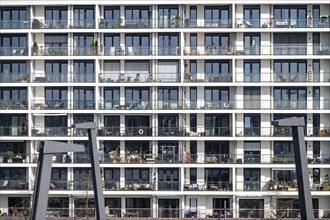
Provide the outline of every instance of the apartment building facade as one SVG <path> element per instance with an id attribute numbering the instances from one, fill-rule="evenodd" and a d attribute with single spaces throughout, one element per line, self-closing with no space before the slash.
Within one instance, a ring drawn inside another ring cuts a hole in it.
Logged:
<path id="1" fill-rule="evenodd" d="M 299 205 L 291 129 L 286 127 L 273 127 L 270 121 L 290 117 L 305 117 L 305 137 L 309 176 L 315 218 L 330 217 L 329 186 L 330 162 L 330 7 L 328 1 L 238 1 L 191 0 L 179 1 L 122 1 L 42 1 L 2 0 L 0 8 L 0 213 L 21 216 L 28 215 L 31 205 L 38 154 L 38 140 L 51 140 L 85 145 L 86 153 L 54 154 L 47 215 L 58 217 L 94 216 L 90 161 L 86 131 L 72 128 L 72 124 L 95 121 L 98 131 L 98 147 L 107 217 L 165 217 L 178 218 L 186 215 L 195 217 L 260 218 L 299 217 Z"/>

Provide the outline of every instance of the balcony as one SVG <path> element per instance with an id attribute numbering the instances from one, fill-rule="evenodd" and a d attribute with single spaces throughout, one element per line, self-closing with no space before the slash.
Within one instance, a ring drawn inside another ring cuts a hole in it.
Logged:
<path id="1" fill-rule="evenodd" d="M 28 134 L 26 130 L 26 128 L 15 126 L 1 126 L 0 129 L 0 136 L 27 136 Z"/>
<path id="2" fill-rule="evenodd" d="M 37 19 L 33 19 L 32 22 L 32 29 L 68 29 L 68 20 L 51 20 Z"/>
<path id="3" fill-rule="evenodd" d="M 183 128 L 181 127 L 158 127 L 158 136 L 183 136 Z"/>
<path id="4" fill-rule="evenodd" d="M 181 55 L 181 51 L 180 46 L 158 46 L 160 47 L 156 48 L 157 49 L 157 53 L 155 54 L 158 54 L 160 56 L 177 56 Z"/>
<path id="5" fill-rule="evenodd" d="M 8 179 L 4 178 L 6 179 L 0 180 L 0 191 L 3 190 L 28 190 L 29 186 L 28 184 L 28 180 L 24 179 L 25 178 L 15 179 Z"/>
<path id="6" fill-rule="evenodd" d="M 26 83 L 30 82 L 30 75 L 27 73 L 11 73 L 3 72 L 5 73 L 0 73 L 0 82 L 5 83 Z"/>
<path id="7" fill-rule="evenodd" d="M 105 180 L 104 183 L 105 183 L 104 190 L 112 190 L 120 191 L 118 190 L 131 191 L 148 191 L 155 190 L 154 188 L 154 184 L 153 184 L 149 181 L 141 181 L 143 180 L 137 181 L 128 181 L 110 180 Z"/>
<path id="8" fill-rule="evenodd" d="M 67 180 L 51 179 L 50 182 L 49 190 L 69 190 L 70 188 L 71 182 Z"/>
<path id="9" fill-rule="evenodd" d="M 17 20 L 7 19 L 2 19 L 0 22 L 0 29 L 29 29 L 30 27 L 30 21 L 26 19 Z"/>
<path id="10" fill-rule="evenodd" d="M 72 110 L 94 110 L 95 108 L 95 104 L 94 100 L 74 100 L 72 101 L 73 103 Z"/>
<path id="11" fill-rule="evenodd" d="M 150 102 L 149 104 L 149 100 L 135 100 L 131 101 L 126 101 L 125 104 L 125 109 L 128 110 L 150 110 L 152 107 Z"/>
<path id="12" fill-rule="evenodd" d="M 99 82 L 102 83 L 114 83 L 112 82 L 121 83 L 141 83 L 152 82 L 152 74 L 150 73 L 107 73 L 100 73 L 99 76 Z"/>
<path id="13" fill-rule="evenodd" d="M 26 110 L 28 109 L 27 100 L 0 100 L 0 110 Z"/>
<path id="14" fill-rule="evenodd" d="M 161 191 L 179 191 L 180 189 L 180 181 L 159 181 L 157 182 L 158 190 Z"/>
<path id="15" fill-rule="evenodd" d="M 31 102 L 32 110 L 61 110 L 68 109 L 68 104 L 67 106 L 68 100 L 64 100 L 60 99 L 62 100 L 32 100 Z"/>
<path id="16" fill-rule="evenodd" d="M 75 20 L 71 20 L 69 27 L 71 29 L 94 29 L 95 27 L 95 22 L 94 20 L 78 19 L 80 20 L 73 19 Z"/>
<path id="17" fill-rule="evenodd" d="M 157 109 L 160 110 L 183 110 L 183 104 L 182 100 L 170 100 L 172 101 L 167 100 L 165 101 L 157 101 Z"/>
<path id="18" fill-rule="evenodd" d="M 27 47 L 0 47 L 0 56 L 26 56 L 28 55 L 27 51 Z"/>
<path id="19" fill-rule="evenodd" d="M 49 47 L 40 46 L 36 47 L 32 47 L 31 50 L 31 54 L 34 56 L 68 56 L 68 47 Z"/>
<path id="20" fill-rule="evenodd" d="M 143 126 L 139 126 L 141 127 L 127 127 L 126 126 L 124 135 L 127 136 L 151 136 L 152 134 L 152 130 L 149 126 L 145 127 Z"/>
<path id="21" fill-rule="evenodd" d="M 33 127 L 32 126 L 31 135 L 35 137 L 35 136 L 50 137 L 57 137 L 55 136 L 61 137 L 65 137 L 69 136 L 68 133 L 68 128 L 66 127 Z"/>

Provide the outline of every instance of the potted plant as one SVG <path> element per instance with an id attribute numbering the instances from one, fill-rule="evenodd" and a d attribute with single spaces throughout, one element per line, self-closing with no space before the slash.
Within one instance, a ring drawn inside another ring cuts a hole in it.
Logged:
<path id="1" fill-rule="evenodd" d="M 179 26 L 179 22 L 181 17 L 177 15 L 176 16 L 172 16 L 171 18 L 174 22 L 175 27 L 178 28 Z"/>
<path id="2" fill-rule="evenodd" d="M 12 163 L 13 155 L 14 157 L 14 152 L 12 151 L 6 151 L 5 154 L 6 159 L 7 157 L 7 162 L 10 163 Z"/>
<path id="3" fill-rule="evenodd" d="M 38 49 L 39 51 L 38 43 L 35 41 L 34 40 L 32 51 L 32 55 L 34 56 L 38 55 Z"/>
<path id="4" fill-rule="evenodd" d="M 71 163 L 72 161 L 72 160 L 69 154 L 66 154 L 65 159 L 65 163 Z"/>
<path id="5" fill-rule="evenodd" d="M 96 55 L 96 44 L 94 40 L 94 38 L 92 38 L 90 46 L 90 55 Z"/>

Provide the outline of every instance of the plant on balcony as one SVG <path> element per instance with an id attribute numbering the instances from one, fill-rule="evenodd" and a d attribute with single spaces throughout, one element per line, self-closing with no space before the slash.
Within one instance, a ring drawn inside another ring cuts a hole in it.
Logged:
<path id="1" fill-rule="evenodd" d="M 5 154 L 6 159 L 7 157 L 7 162 L 10 163 L 12 163 L 13 155 L 14 157 L 14 152 L 12 151 L 6 151 Z"/>
<path id="2" fill-rule="evenodd" d="M 39 47 L 37 42 L 35 41 L 34 40 L 32 51 L 32 55 L 34 56 L 38 55 Z"/>
<path id="3" fill-rule="evenodd" d="M 96 55 L 96 50 L 97 46 L 94 40 L 94 38 L 92 38 L 90 46 L 90 55 Z"/>
<path id="4" fill-rule="evenodd" d="M 65 163 L 71 163 L 72 161 L 72 160 L 69 154 L 66 154 L 65 159 Z"/>
<path id="5" fill-rule="evenodd" d="M 173 23 L 177 29 L 179 26 L 179 22 L 181 17 L 177 15 L 176 16 L 172 16 L 171 19 L 172 21 L 173 19 Z"/>

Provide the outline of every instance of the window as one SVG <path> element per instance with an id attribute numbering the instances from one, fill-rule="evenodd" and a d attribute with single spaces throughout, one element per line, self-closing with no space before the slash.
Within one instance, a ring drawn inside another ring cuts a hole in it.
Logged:
<path id="1" fill-rule="evenodd" d="M 126 211 L 125 215 L 132 217 L 132 216 L 139 217 L 143 217 L 148 218 L 146 217 L 151 217 L 151 203 L 150 198 L 126 198 Z"/>
<path id="2" fill-rule="evenodd" d="M 73 89 L 73 109 L 93 109 L 95 108 L 94 101 L 94 89 L 92 88 L 87 88 L 85 87 L 84 89 L 76 87 L 76 88 Z"/>
<path id="3" fill-rule="evenodd" d="M 125 69 L 126 81 L 131 82 L 146 82 L 147 80 L 150 76 L 150 69 L 149 71 L 150 66 L 149 61 L 144 61 L 140 60 L 142 61 L 126 61 L 125 64 Z"/>
<path id="4" fill-rule="evenodd" d="M 104 34 L 104 44 L 105 48 L 104 55 L 108 55 L 112 56 L 121 54 L 122 52 L 120 46 L 120 35 L 118 34 Z M 114 63 L 114 61 L 104 61 L 107 63 Z"/>
<path id="5" fill-rule="evenodd" d="M 49 130 L 48 132 L 49 136 L 67 136 L 68 134 L 67 116 L 45 116 L 45 128 L 48 128 Z"/>
<path id="6" fill-rule="evenodd" d="M 158 11 L 159 27 L 162 28 L 166 28 L 175 27 L 176 23 L 175 22 L 171 22 L 171 18 L 177 16 L 179 16 L 179 10 L 177 5 L 170 6 L 166 5 L 159 5 L 158 7 Z"/>
<path id="7" fill-rule="evenodd" d="M 2 106 L 3 107 L 7 109 L 27 109 L 27 89 L 25 88 L 11 88 L 1 87 L 0 92 L 0 102 Z"/>
<path id="8" fill-rule="evenodd" d="M 94 10 L 93 6 L 74 6 L 73 16 L 74 18 L 74 28 L 95 28 L 94 19 Z"/>
<path id="9" fill-rule="evenodd" d="M 179 63 L 178 61 L 158 61 L 157 70 L 157 79 L 161 82 L 178 82 L 180 74 Z"/>
<path id="10" fill-rule="evenodd" d="M 26 35 L 1 35 L 0 38 L 0 47 L 2 50 L 1 55 L 4 56 L 20 56 L 27 55 L 27 40 Z"/>
<path id="11" fill-rule="evenodd" d="M 66 61 L 45 61 L 45 73 L 47 81 L 48 82 L 67 82 L 68 66 L 68 62 Z"/>
<path id="12" fill-rule="evenodd" d="M 217 162 L 219 163 L 223 161 L 224 162 L 226 162 L 228 158 L 229 154 L 229 142 L 227 141 L 205 141 L 205 154 L 209 156 L 215 156 L 218 158 Z"/>
<path id="13" fill-rule="evenodd" d="M 232 79 L 230 71 L 230 61 L 216 61 L 206 60 L 204 69 L 205 71 L 205 80 L 209 82 L 230 82 L 233 80 Z"/>
<path id="14" fill-rule="evenodd" d="M 206 6 L 204 10 L 205 27 L 215 27 L 215 28 L 219 27 L 226 28 L 230 27 L 231 23 L 230 18 L 230 11 L 228 6 Z"/>
<path id="15" fill-rule="evenodd" d="M 135 135 L 147 135 L 149 134 L 148 129 L 149 131 L 150 120 L 149 116 L 125 116 L 125 119 L 126 135 L 132 136 Z"/>
<path id="16" fill-rule="evenodd" d="M 104 178 L 106 186 L 106 189 L 110 189 L 115 186 L 114 185 L 115 183 L 120 181 L 120 169 L 118 168 L 105 168 L 104 171 Z"/>
<path id="17" fill-rule="evenodd" d="M 261 71 L 260 62 L 261 61 L 257 60 L 259 61 L 244 60 L 244 82 L 260 82 L 260 69 Z"/>
<path id="18" fill-rule="evenodd" d="M 261 154 L 261 143 L 259 142 L 251 142 L 245 141 L 244 144 L 244 163 L 259 163 L 262 161 L 260 160 Z"/>
<path id="19" fill-rule="evenodd" d="M 158 206 L 159 210 L 158 217 L 161 218 L 179 218 L 180 208 L 180 200 L 178 199 L 158 199 Z"/>
<path id="20" fill-rule="evenodd" d="M 121 198 L 105 198 L 105 206 L 109 208 L 109 213 L 106 213 L 106 216 L 108 216 L 121 217 Z"/>
<path id="21" fill-rule="evenodd" d="M 190 175 L 190 184 L 194 184 L 197 183 L 197 168 L 191 168 L 189 169 Z"/>
<path id="22" fill-rule="evenodd" d="M 179 93 L 178 88 L 173 87 L 171 88 L 159 88 L 158 91 L 158 109 L 180 109 L 181 104 L 179 98 Z"/>
<path id="23" fill-rule="evenodd" d="M 26 180 L 26 168 L 10 168 L 6 167 L 8 168 L 0 168 L 0 179 L 5 180 L 12 180 L 10 179 L 17 180 Z"/>
<path id="24" fill-rule="evenodd" d="M 189 18 L 188 22 L 189 21 L 188 25 L 185 26 L 188 27 L 197 27 L 197 6 L 190 6 L 189 14 Z"/>
<path id="25" fill-rule="evenodd" d="M 180 183 L 179 180 L 179 169 L 177 168 L 159 168 L 158 171 L 158 190 L 163 190 L 168 191 L 175 190 L 179 190 Z"/>
<path id="26" fill-rule="evenodd" d="M 206 109 L 222 109 L 225 107 L 229 100 L 229 88 L 227 87 L 223 87 L 211 88 L 207 87 L 206 86 L 204 95 L 205 95 Z"/>
<path id="27" fill-rule="evenodd" d="M 231 184 L 229 180 L 229 169 L 227 168 L 205 168 L 205 181 L 207 184 L 207 189 L 210 190 L 219 190 L 219 189 L 227 191 L 228 190 L 230 190 L 231 186 Z"/>
<path id="28" fill-rule="evenodd" d="M 3 5 L 0 9 L 0 25 L 1 29 L 27 29 L 29 24 L 29 23 L 27 20 L 27 12 L 25 7 L 3 7 Z"/>
<path id="29" fill-rule="evenodd" d="M 120 62 L 118 61 L 105 61 L 104 64 L 104 73 L 102 74 L 101 75 L 100 81 L 103 82 L 120 82 Z"/>
<path id="30" fill-rule="evenodd" d="M 74 61 L 73 66 L 74 69 L 73 82 L 83 82 L 87 83 L 94 82 L 94 71 L 95 73 L 94 67 L 94 63 L 93 61 L 89 61 L 83 60 L 85 61 Z"/>
<path id="31" fill-rule="evenodd" d="M 261 100 L 260 93 L 260 87 L 244 87 L 244 109 L 260 109 L 260 98 Z"/>
<path id="32" fill-rule="evenodd" d="M 149 89 L 147 88 L 126 88 L 125 93 L 125 108 L 128 109 L 146 109 L 149 102 Z"/>
<path id="33" fill-rule="evenodd" d="M 62 103 L 61 106 L 63 109 L 67 109 L 68 107 L 68 102 L 67 104 L 68 98 L 68 93 L 67 88 L 63 87 L 64 88 L 58 87 L 46 87 L 45 90 L 45 101 L 49 108 L 55 108 L 56 110 L 56 106 L 58 103 Z"/>
<path id="34" fill-rule="evenodd" d="M 307 92 L 306 88 L 295 88 L 290 89 L 275 87 L 274 90 L 274 108 L 277 109 L 288 109 L 292 110 L 299 109 L 306 109 L 307 107 Z"/>
<path id="35" fill-rule="evenodd" d="M 27 72 L 27 65 L 25 61 L 3 61 L 1 62 L 0 63 L 0 81 L 4 83 L 12 82 L 16 82 L 18 80 L 22 80 L 23 83 L 25 79 L 26 82 L 29 82 L 29 76 Z"/>
<path id="36" fill-rule="evenodd" d="M 167 34 L 159 33 L 158 38 L 158 55 L 180 55 L 179 40 L 179 35 L 177 34 Z"/>
<path id="37" fill-rule="evenodd" d="M 274 64 L 275 81 L 284 82 L 305 82 L 308 77 L 307 69 L 307 65 L 306 61 L 301 60 L 293 61 L 282 61 L 276 60 L 275 59 Z"/>
<path id="38" fill-rule="evenodd" d="M 260 169 L 258 168 L 244 168 L 244 191 L 260 191 Z"/>
<path id="39" fill-rule="evenodd" d="M 119 109 L 120 103 L 120 92 L 119 88 L 104 88 L 104 108 L 101 108 L 107 110 L 116 109 L 114 110 Z"/>
<path id="40" fill-rule="evenodd" d="M 288 5 L 284 6 L 279 5 L 275 5 L 274 7 L 274 11 L 275 27 L 280 28 L 285 28 L 290 27 L 297 28 L 302 28 L 306 27 L 306 20 L 307 16 L 306 11 L 306 6 L 292 6 Z"/>
<path id="41" fill-rule="evenodd" d="M 213 198 L 213 216 L 211 217 L 218 218 L 231 218 L 232 216 L 232 212 L 230 212 L 230 199 L 228 198 Z M 226 210 L 227 208 L 227 212 Z"/>
<path id="42" fill-rule="evenodd" d="M 127 184 L 142 183 L 149 183 L 150 180 L 149 175 L 149 170 L 148 168 L 144 169 L 140 168 L 126 168 L 125 171 L 125 180 Z"/>
<path id="43" fill-rule="evenodd" d="M 320 25 L 319 20 L 320 22 L 320 5 L 313 5 L 313 27 L 319 27 L 319 24 L 321 28 L 322 27 L 324 26 Z"/>
<path id="44" fill-rule="evenodd" d="M 305 33 L 298 33 L 292 34 L 288 33 L 284 34 L 280 33 L 274 33 L 274 54 L 277 55 L 305 55 L 307 52 L 307 38 Z"/>
<path id="45" fill-rule="evenodd" d="M 67 168 L 52 168 L 51 175 L 51 179 L 50 184 L 51 182 L 50 189 L 62 190 L 66 190 L 67 188 L 68 183 L 67 181 L 68 175 Z"/>
<path id="46" fill-rule="evenodd" d="M 47 34 L 45 34 L 45 45 L 46 49 L 45 53 L 48 55 L 67 55 L 68 43 L 68 36 L 66 35 L 57 35 L 51 34 L 53 35 Z"/>
<path id="47" fill-rule="evenodd" d="M 261 43 L 260 39 L 260 35 L 258 34 L 244 34 L 244 54 L 249 55 L 259 55 L 260 53 L 260 43 Z"/>
<path id="48" fill-rule="evenodd" d="M 75 34 L 73 37 L 74 51 L 74 55 L 81 55 L 79 56 L 86 55 L 95 55 L 96 51 L 94 49 L 96 48 L 91 48 L 92 42 L 94 42 L 94 44 L 98 44 L 94 41 L 94 36 L 90 34 L 91 35 L 79 35 Z"/>
<path id="49" fill-rule="evenodd" d="M 148 6 L 144 6 L 134 7 L 126 6 L 125 9 L 125 26 L 128 28 L 139 28 L 143 27 L 144 28 L 148 28 L 149 26 L 149 18 L 151 14 L 151 13 Z"/>
<path id="50" fill-rule="evenodd" d="M 239 199 L 239 218 L 264 218 L 264 200 L 262 199 Z"/>
<path id="51" fill-rule="evenodd" d="M 244 20 L 245 22 L 248 21 L 250 26 L 251 23 L 252 27 L 256 28 L 260 27 L 260 6 L 249 6 L 245 5 L 244 8 Z"/>
<path id="52" fill-rule="evenodd" d="M 118 23 L 120 16 L 120 7 L 118 6 L 105 6 L 104 9 L 104 19 L 107 21 L 101 25 L 100 23 L 100 28 L 118 28 L 120 24 Z"/>
<path id="53" fill-rule="evenodd" d="M 24 127 L 27 121 L 26 115 L 22 114 L 14 114 L 6 115 L 8 114 L 4 114 L 0 115 L 0 127 L 2 128 L 0 131 L 0 136 L 18 136 L 27 135 L 26 129 L 22 129 L 20 128 Z"/>
<path id="54" fill-rule="evenodd" d="M 161 136 L 177 136 L 181 134 L 181 129 L 179 126 L 179 116 L 176 114 L 171 114 L 161 115 L 161 113 L 158 117 L 158 126 L 159 124 L 158 131 L 158 135 Z"/>
<path id="55" fill-rule="evenodd" d="M 45 9 L 45 21 L 46 25 L 48 28 L 63 29 L 68 28 L 68 12 L 67 7 L 60 7 L 58 6 L 54 7 L 46 6 Z"/>
<path id="56" fill-rule="evenodd" d="M 228 51 L 229 43 L 229 34 L 221 33 L 223 34 L 205 34 L 204 46 L 206 55 L 207 54 L 218 55 L 220 54 L 223 55 Z"/>
<path id="57" fill-rule="evenodd" d="M 274 144 L 274 150 L 273 148 L 274 153 L 273 162 L 276 163 L 294 163 L 294 152 L 293 143 L 291 142 L 275 141 Z"/>
<path id="58" fill-rule="evenodd" d="M 147 34 L 142 34 L 138 35 L 134 34 L 126 34 L 125 39 L 125 44 L 128 51 L 128 55 L 133 55 L 129 53 L 134 53 L 134 55 L 148 55 L 150 54 L 149 45 L 150 44 L 149 35 Z M 133 47 L 133 51 L 131 51 L 130 52 L 129 47 Z"/>
<path id="59" fill-rule="evenodd" d="M 110 135 L 115 136 L 119 136 L 120 134 L 120 117 L 118 116 L 104 116 L 104 129 L 105 129 L 103 134 L 102 135 L 106 136 Z"/>
<path id="60" fill-rule="evenodd" d="M 259 136 L 261 135 L 260 130 L 260 126 L 261 122 L 260 119 L 260 115 L 254 114 L 244 114 L 244 136 Z"/>
<path id="61" fill-rule="evenodd" d="M 59 216 L 62 217 L 69 217 L 69 198 L 57 197 L 49 197 L 48 202 L 48 207 L 55 212 L 58 210 L 59 210 Z"/>

